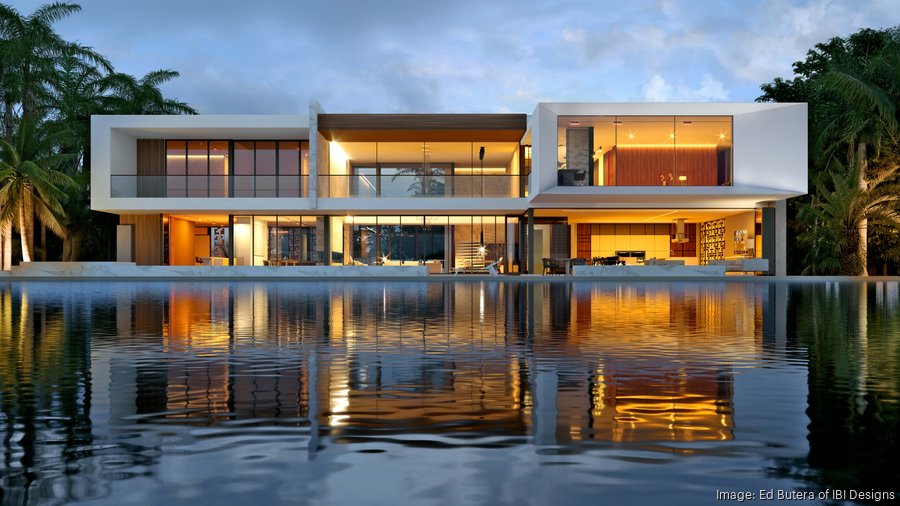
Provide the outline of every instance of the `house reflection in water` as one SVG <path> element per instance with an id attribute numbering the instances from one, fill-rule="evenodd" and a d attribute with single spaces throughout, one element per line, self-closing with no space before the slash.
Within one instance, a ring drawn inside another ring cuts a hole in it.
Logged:
<path id="1" fill-rule="evenodd" d="M 333 284 L 299 290 L 291 284 L 166 285 L 165 291 L 121 296 L 117 311 L 118 336 L 157 341 L 151 354 L 130 367 L 127 359 L 111 358 L 112 383 L 111 394 L 112 423 L 129 415 L 129 408 L 147 417 L 207 426 L 223 420 L 265 419 L 265 424 L 309 424 L 313 433 L 343 441 L 421 433 L 490 436 L 529 437 L 538 446 L 584 441 L 665 443 L 732 439 L 733 363 L 742 356 L 757 356 L 784 336 L 776 330 L 763 337 L 764 313 L 773 314 L 776 285 L 734 283 L 670 285 L 666 291 L 650 284 L 477 283 Z"/>

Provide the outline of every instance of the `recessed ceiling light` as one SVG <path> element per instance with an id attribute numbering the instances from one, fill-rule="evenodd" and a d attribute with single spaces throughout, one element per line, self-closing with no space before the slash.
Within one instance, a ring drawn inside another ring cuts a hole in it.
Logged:
<path id="1" fill-rule="evenodd" d="M 686 126 L 689 126 L 693 124 L 693 122 L 688 120 L 684 121 L 682 121 L 682 124 Z"/>

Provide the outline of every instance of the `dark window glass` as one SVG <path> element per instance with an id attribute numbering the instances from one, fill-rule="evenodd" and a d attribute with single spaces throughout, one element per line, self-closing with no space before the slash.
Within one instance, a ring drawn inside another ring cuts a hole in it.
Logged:
<path id="1" fill-rule="evenodd" d="M 210 141 L 209 146 L 209 197 L 228 197 L 229 160 L 228 141 Z"/>
<path id="2" fill-rule="evenodd" d="M 293 175 L 285 176 L 283 175 L 278 177 L 278 196 L 288 198 L 296 198 L 300 197 L 300 183 L 298 175 Z"/>
<path id="3" fill-rule="evenodd" d="M 228 187 L 228 176 L 216 175 L 210 175 L 209 180 L 209 196 L 220 198 L 229 196 Z"/>
<path id="4" fill-rule="evenodd" d="M 209 144 L 209 173 L 212 175 L 227 175 L 229 172 L 228 147 L 228 141 L 211 141 Z"/>
<path id="5" fill-rule="evenodd" d="M 260 142 L 256 142 L 256 175 L 276 175 L 276 143 L 273 141 L 262 141 Z"/>
<path id="6" fill-rule="evenodd" d="M 254 197 L 254 176 L 250 175 L 234 175 L 234 197 Z"/>
<path id="7" fill-rule="evenodd" d="M 167 190 L 166 197 L 186 197 L 186 177 L 183 175 L 175 175 L 173 176 L 167 176 Z"/>
<path id="8" fill-rule="evenodd" d="M 258 176 L 255 177 L 256 186 L 255 197 L 276 197 L 276 188 L 275 186 L 276 176 Z"/>
<path id="9" fill-rule="evenodd" d="M 209 181 L 208 175 L 188 175 L 188 186 L 187 197 L 208 197 L 208 185 Z"/>
<path id="10" fill-rule="evenodd" d="M 301 142 L 301 173 L 305 175 L 309 175 L 309 143 L 304 141 L 305 142 Z"/>
<path id="11" fill-rule="evenodd" d="M 188 175 L 204 175 L 208 174 L 208 141 L 188 141 L 187 145 L 188 151 Z"/>
<path id="12" fill-rule="evenodd" d="M 234 166 L 235 174 L 240 175 L 253 175 L 254 171 L 254 142 L 250 141 L 236 141 L 234 144 Z"/>
<path id="13" fill-rule="evenodd" d="M 300 142 L 285 142 L 283 141 L 278 143 L 278 167 L 279 175 L 294 175 L 299 174 L 300 168 Z"/>
<path id="14" fill-rule="evenodd" d="M 186 141 L 167 141 L 167 174 L 172 175 L 185 174 L 186 170 Z"/>

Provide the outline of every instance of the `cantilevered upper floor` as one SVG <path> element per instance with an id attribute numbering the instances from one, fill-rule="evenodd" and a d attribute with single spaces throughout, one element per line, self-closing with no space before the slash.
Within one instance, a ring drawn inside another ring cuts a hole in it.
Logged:
<path id="1" fill-rule="evenodd" d="M 403 213 L 413 211 L 520 213 L 530 208 L 752 208 L 807 192 L 807 104 L 706 103 L 540 103 L 530 117 L 523 114 L 324 114 L 314 103 L 309 115 L 221 116 L 93 116 L 92 121 L 92 208 L 117 213 L 232 211 L 315 211 L 322 214 L 368 211 Z"/>
<path id="2" fill-rule="evenodd" d="M 786 104 L 764 103 L 540 103 L 531 117 L 531 133 L 534 170 L 531 181 L 530 207 L 655 208 L 684 206 L 741 208 L 752 207 L 758 202 L 782 200 L 807 193 L 807 107 L 806 103 Z"/>
<path id="3" fill-rule="evenodd" d="M 275 211 L 315 209 L 323 213 L 370 209 L 404 211 L 420 209 L 501 212 L 525 210 L 530 162 L 521 141 L 527 130 L 526 114 L 331 115 L 314 112 L 309 116 L 96 116 L 92 118 L 92 208 L 99 210 L 124 213 L 160 210 L 183 211 Z"/>

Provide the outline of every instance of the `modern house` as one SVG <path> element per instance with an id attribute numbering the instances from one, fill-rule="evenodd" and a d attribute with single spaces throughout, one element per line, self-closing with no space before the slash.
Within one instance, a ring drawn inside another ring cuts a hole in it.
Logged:
<path id="1" fill-rule="evenodd" d="M 119 214 L 118 259 L 144 265 L 294 266 L 299 265 L 428 265 L 428 272 L 471 271 L 495 262 L 502 273 L 542 273 L 544 258 L 582 258 L 594 264 L 649 264 L 668 260 L 695 266 L 728 259 L 767 258 L 771 274 L 785 275 L 785 200 L 807 192 L 807 104 L 712 103 L 540 103 L 531 114 L 326 114 L 313 102 L 308 116 L 93 116 L 92 121 L 92 209 Z"/>

